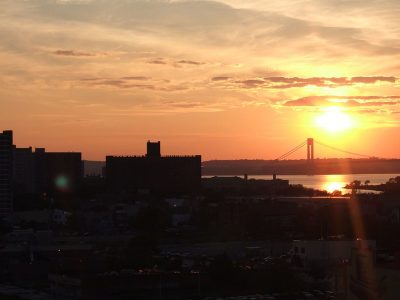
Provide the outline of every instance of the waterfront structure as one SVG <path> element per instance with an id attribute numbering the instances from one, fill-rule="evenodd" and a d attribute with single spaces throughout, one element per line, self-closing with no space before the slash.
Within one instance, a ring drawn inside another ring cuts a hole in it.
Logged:
<path id="1" fill-rule="evenodd" d="M 136 192 L 140 190 L 146 190 L 155 193 L 180 194 L 183 193 L 195 193 L 200 190 L 201 182 L 201 155 L 189 156 L 161 156 L 160 147 L 160 142 L 153 143 L 148 141 L 147 146 L 147 154 L 144 156 L 106 156 L 106 177 L 108 188 L 113 191 Z"/>
<path id="2" fill-rule="evenodd" d="M 13 132 L 9 130 L 0 133 L 0 217 L 5 216 L 12 212 L 13 195 L 12 190 L 12 184 L 13 162 Z"/>

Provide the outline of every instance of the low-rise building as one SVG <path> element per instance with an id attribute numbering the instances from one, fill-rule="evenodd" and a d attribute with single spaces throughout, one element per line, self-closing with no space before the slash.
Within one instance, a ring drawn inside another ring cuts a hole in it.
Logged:
<path id="1" fill-rule="evenodd" d="M 312 262 L 330 262 L 349 261 L 351 257 L 353 249 L 361 242 L 360 240 L 293 240 L 292 247 L 288 253 L 293 256 L 297 256 L 302 259 L 305 264 Z M 367 240 L 362 242 L 367 245 L 373 249 L 376 249 L 376 241 L 372 240 Z"/>

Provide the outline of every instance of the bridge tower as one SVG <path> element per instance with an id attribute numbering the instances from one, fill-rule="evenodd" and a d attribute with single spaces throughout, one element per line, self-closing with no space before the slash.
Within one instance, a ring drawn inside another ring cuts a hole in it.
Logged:
<path id="1" fill-rule="evenodd" d="M 311 161 L 311 163 L 314 159 L 314 139 L 312 138 L 308 138 L 307 141 L 307 161 Z"/>

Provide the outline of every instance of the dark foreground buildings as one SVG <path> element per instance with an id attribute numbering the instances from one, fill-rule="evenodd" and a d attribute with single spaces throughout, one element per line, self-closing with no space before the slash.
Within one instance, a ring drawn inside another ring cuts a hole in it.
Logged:
<path id="1" fill-rule="evenodd" d="M 153 193 L 170 194 L 195 193 L 200 190 L 201 182 L 201 155 L 191 156 L 161 156 L 160 147 L 160 142 L 153 143 L 148 141 L 147 146 L 147 154 L 144 156 L 106 156 L 106 176 L 108 188 L 113 191 L 122 191 L 134 193 L 141 190 L 145 190 Z"/>
<path id="2" fill-rule="evenodd" d="M 46 152 L 44 148 L 36 148 L 35 153 L 36 181 L 35 183 L 37 192 L 42 193 L 70 192 L 74 193 L 77 192 L 81 185 L 83 176 L 83 165 L 80 152 Z"/>
<path id="3" fill-rule="evenodd" d="M 76 192 L 79 188 L 81 184 L 83 175 L 83 166 L 81 157 L 81 153 L 75 152 L 46 152 L 44 148 L 36 148 L 34 152 L 31 147 L 27 148 L 14 148 L 14 155 L 13 178 L 16 193 L 29 194 L 52 194 L 58 192 Z"/>
<path id="4" fill-rule="evenodd" d="M 50 195 L 60 192 L 76 192 L 80 187 L 83 176 L 83 166 L 80 152 L 46 152 L 44 148 L 37 148 L 33 152 L 32 147 L 26 148 L 17 148 L 13 143 L 13 132 L 10 130 L 0 132 L 0 216 L 4 216 L 12 212 L 13 202 L 14 195 L 29 194 L 46 194 Z"/>
<path id="5" fill-rule="evenodd" d="M 14 148 L 13 182 L 16 194 L 42 194 L 46 193 L 51 195 L 58 192 L 77 192 L 82 182 L 83 172 L 83 167 L 81 153 L 77 152 L 46 152 L 44 148 L 37 148 L 33 152 L 31 147 L 27 148 Z"/>
<path id="6" fill-rule="evenodd" d="M 12 211 L 12 202 L 13 198 L 12 187 L 12 180 L 13 158 L 13 135 L 12 131 L 3 131 L 0 135 L 0 217 L 6 215 Z"/>

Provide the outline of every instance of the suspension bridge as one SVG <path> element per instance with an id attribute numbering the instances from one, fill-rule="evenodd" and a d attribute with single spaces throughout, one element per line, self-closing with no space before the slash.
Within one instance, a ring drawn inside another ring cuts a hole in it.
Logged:
<path id="1" fill-rule="evenodd" d="M 314 158 L 314 146 L 315 144 L 322 147 L 342 153 L 354 156 L 366 158 L 378 158 L 375 156 L 368 155 L 357 153 L 343 149 L 338 148 L 319 141 L 314 139 L 315 138 L 307 138 L 307 139 L 287 152 L 280 156 L 275 159 L 275 161 L 283 160 L 287 158 L 293 154 L 297 152 L 304 147 L 308 148 L 307 149 L 307 161 L 313 162 Z"/>

